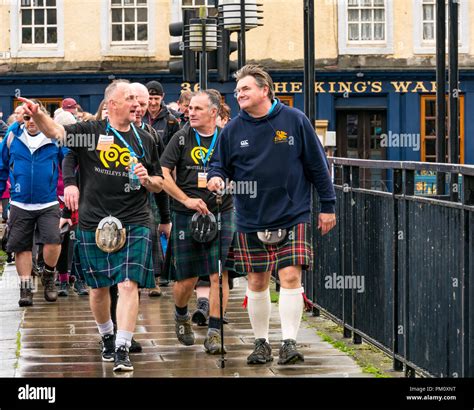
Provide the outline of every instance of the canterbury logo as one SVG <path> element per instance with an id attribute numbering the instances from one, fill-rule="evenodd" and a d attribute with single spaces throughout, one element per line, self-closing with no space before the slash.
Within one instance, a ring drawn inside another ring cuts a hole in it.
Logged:
<path id="1" fill-rule="evenodd" d="M 206 158 L 208 151 L 208 149 L 201 147 L 196 147 L 192 149 L 191 153 L 191 157 L 195 164 L 199 164 L 199 161 L 201 161 Z"/>
<path id="2" fill-rule="evenodd" d="M 120 164 L 124 166 L 128 166 L 131 158 L 129 150 L 121 147 L 116 144 L 112 144 L 108 150 L 100 152 L 100 159 L 102 163 L 106 168 L 110 168 L 111 165 L 115 165 L 116 169 Z"/>

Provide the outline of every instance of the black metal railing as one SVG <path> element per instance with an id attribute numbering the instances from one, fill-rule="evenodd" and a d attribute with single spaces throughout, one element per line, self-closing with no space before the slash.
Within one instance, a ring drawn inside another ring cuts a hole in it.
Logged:
<path id="1" fill-rule="evenodd" d="M 393 357 L 394 370 L 404 370 L 407 376 L 413 376 L 418 372 L 426 376 L 447 377 L 474 377 L 474 166 L 412 162 L 361 160 L 341 158 L 328 158 L 336 176 L 337 211 L 338 225 L 323 238 L 317 230 L 317 211 L 313 220 L 314 267 L 304 278 L 305 293 L 315 304 L 314 315 L 322 311 L 344 327 L 344 336 L 353 338 L 354 343 L 360 343 L 362 339 L 377 346 Z M 458 202 L 450 202 L 450 195 L 415 195 L 415 173 L 424 171 L 459 175 L 461 191 Z M 389 177 L 390 193 L 361 187 L 359 176 L 363 168 L 384 169 Z M 315 210 L 318 204 L 315 196 Z"/>

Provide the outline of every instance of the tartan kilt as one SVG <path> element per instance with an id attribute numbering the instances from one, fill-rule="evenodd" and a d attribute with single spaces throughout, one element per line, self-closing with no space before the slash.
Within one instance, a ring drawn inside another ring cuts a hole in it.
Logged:
<path id="1" fill-rule="evenodd" d="M 169 265 L 163 274 L 167 279 L 178 281 L 195 277 L 203 277 L 218 272 L 218 240 L 217 236 L 211 243 L 199 243 L 192 239 L 190 229 L 191 220 L 193 215 L 177 212 L 173 212 L 172 219 L 172 229 L 168 246 L 168 251 L 172 251 Z M 221 213 L 221 251 L 223 263 L 223 270 L 233 269 L 233 265 L 231 260 L 227 260 L 235 229 L 235 215 L 233 210 Z M 184 234 L 184 238 L 179 236 Z"/>
<path id="2" fill-rule="evenodd" d="M 77 235 L 78 245 L 77 243 L 81 276 L 90 287 L 95 288 L 109 287 L 129 279 L 130 280 L 138 283 L 139 287 L 154 288 L 155 284 L 153 272 L 151 231 L 149 227 L 131 225 L 126 227 L 126 242 L 122 249 L 114 253 L 107 253 L 100 250 L 97 246 L 95 240 L 95 231 L 85 231 L 78 229 Z M 75 269 L 79 268 L 76 264 Z"/>
<path id="3" fill-rule="evenodd" d="M 269 271 L 276 272 L 285 267 L 301 265 L 303 270 L 307 270 L 311 267 L 313 255 L 311 236 L 311 225 L 307 223 L 301 223 L 288 228 L 286 237 L 280 244 L 274 245 L 264 245 L 258 238 L 256 233 L 248 233 L 236 232 L 233 240 L 232 247 L 231 259 L 233 259 L 235 271 L 239 273 L 260 272 L 265 272 Z"/>

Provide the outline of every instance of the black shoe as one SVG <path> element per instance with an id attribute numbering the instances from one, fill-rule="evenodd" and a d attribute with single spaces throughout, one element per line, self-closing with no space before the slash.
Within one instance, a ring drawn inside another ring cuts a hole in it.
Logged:
<path id="1" fill-rule="evenodd" d="M 207 320 L 209 316 L 209 300 L 206 298 L 198 298 L 197 305 L 197 309 L 192 315 L 192 322 L 198 325 L 199 326 L 207 326 Z"/>
<path id="2" fill-rule="evenodd" d="M 129 352 L 125 346 L 120 346 L 116 349 L 115 353 L 115 357 L 113 371 L 133 371 L 134 369 L 132 364 L 129 358 Z"/>
<path id="3" fill-rule="evenodd" d="M 69 284 L 66 282 L 61 282 L 60 284 L 60 288 L 58 292 L 58 296 L 61 297 L 67 297 L 69 293 Z"/>
<path id="4" fill-rule="evenodd" d="M 15 264 L 15 257 L 13 253 L 12 252 L 8 252 L 7 255 L 7 261 L 6 259 L 7 265 L 11 265 Z"/>
<path id="5" fill-rule="evenodd" d="M 115 334 L 109 334 L 102 336 L 101 344 L 102 348 L 101 354 L 102 356 L 102 360 L 107 362 L 111 362 L 114 361 L 115 355 Z"/>
<path id="6" fill-rule="evenodd" d="M 180 343 L 186 346 L 189 346 L 195 344 L 195 338 L 191 323 L 190 315 L 189 314 L 184 318 L 179 318 L 175 316 L 175 329 L 177 338 Z"/>
<path id="7" fill-rule="evenodd" d="M 278 364 L 282 365 L 283 364 L 295 364 L 301 361 L 302 363 L 304 360 L 303 354 L 298 351 L 296 347 L 296 341 L 293 339 L 287 339 L 283 341 L 281 348 L 280 346 Z"/>
<path id="8" fill-rule="evenodd" d="M 20 286 L 20 293 L 19 306 L 22 307 L 32 306 L 33 304 L 33 298 L 31 286 L 28 281 L 27 283 L 22 282 Z"/>
<path id="9" fill-rule="evenodd" d="M 260 338 L 255 340 L 255 348 L 253 352 L 248 356 L 247 360 L 247 364 L 264 364 L 273 361 L 273 358 L 271 348 L 269 344 L 265 338 Z"/>
<path id="10" fill-rule="evenodd" d="M 142 352 L 142 347 L 140 343 L 133 338 L 131 340 L 131 345 L 129 349 L 129 352 L 132 353 L 138 353 Z"/>
<path id="11" fill-rule="evenodd" d="M 161 276 L 158 282 L 158 285 L 161 287 L 165 287 L 169 286 L 170 281 L 167 279 L 162 279 Z"/>
<path id="12" fill-rule="evenodd" d="M 55 272 L 44 269 L 42 277 L 43 277 L 44 292 L 44 296 L 45 300 L 49 302 L 53 302 L 57 300 L 58 294 L 58 292 L 55 283 Z"/>

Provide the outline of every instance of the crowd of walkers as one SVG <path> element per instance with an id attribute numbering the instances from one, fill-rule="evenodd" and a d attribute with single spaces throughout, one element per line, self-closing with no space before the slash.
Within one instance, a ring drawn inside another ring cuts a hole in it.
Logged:
<path id="1" fill-rule="evenodd" d="M 310 268 L 313 259 L 310 223 L 311 211 L 311 184 L 317 188 L 321 206 L 317 225 L 323 236 L 335 226 L 335 195 L 324 151 L 308 119 L 298 110 L 285 106 L 275 97 L 272 79 L 260 66 L 247 65 L 237 71 L 235 95 L 241 111 L 233 118 L 219 91 L 212 89 L 183 93 L 175 104 L 166 105 L 164 88 L 157 80 L 142 84 L 115 79 L 105 90 L 104 98 L 95 115 L 83 111 L 74 99 L 66 97 L 52 118 L 39 101 L 24 98 L 9 119 L 0 149 L 0 191 L 6 228 L 3 244 L 9 263 L 15 263 L 20 283 L 19 307 L 33 306 L 33 275 L 39 276 L 43 284 L 45 301 L 55 302 L 58 297 L 67 297 L 73 288 L 78 295 L 88 297 L 101 339 L 101 360 L 113 362 L 113 371 L 133 371 L 130 353 L 142 351 L 140 343 L 133 338 L 141 295 L 161 296 L 161 286 L 172 286 L 176 338 L 187 347 L 195 343 L 193 324 L 209 327 L 203 346 L 207 354 L 226 354 L 220 329 L 227 319 L 224 314 L 234 277 L 247 276 L 248 284 L 245 301 L 255 338 L 254 349 L 246 360 L 250 366 L 273 361 L 268 335 L 271 309 L 269 286 L 271 274 L 278 275 L 281 284 L 279 303 L 282 337 L 278 363 L 282 365 L 297 363 L 305 359 L 296 344 L 304 303 L 302 272 Z M 236 189 L 242 182 L 255 183 L 256 192 Z M 192 314 L 187 307 L 195 293 L 198 308 Z"/>

